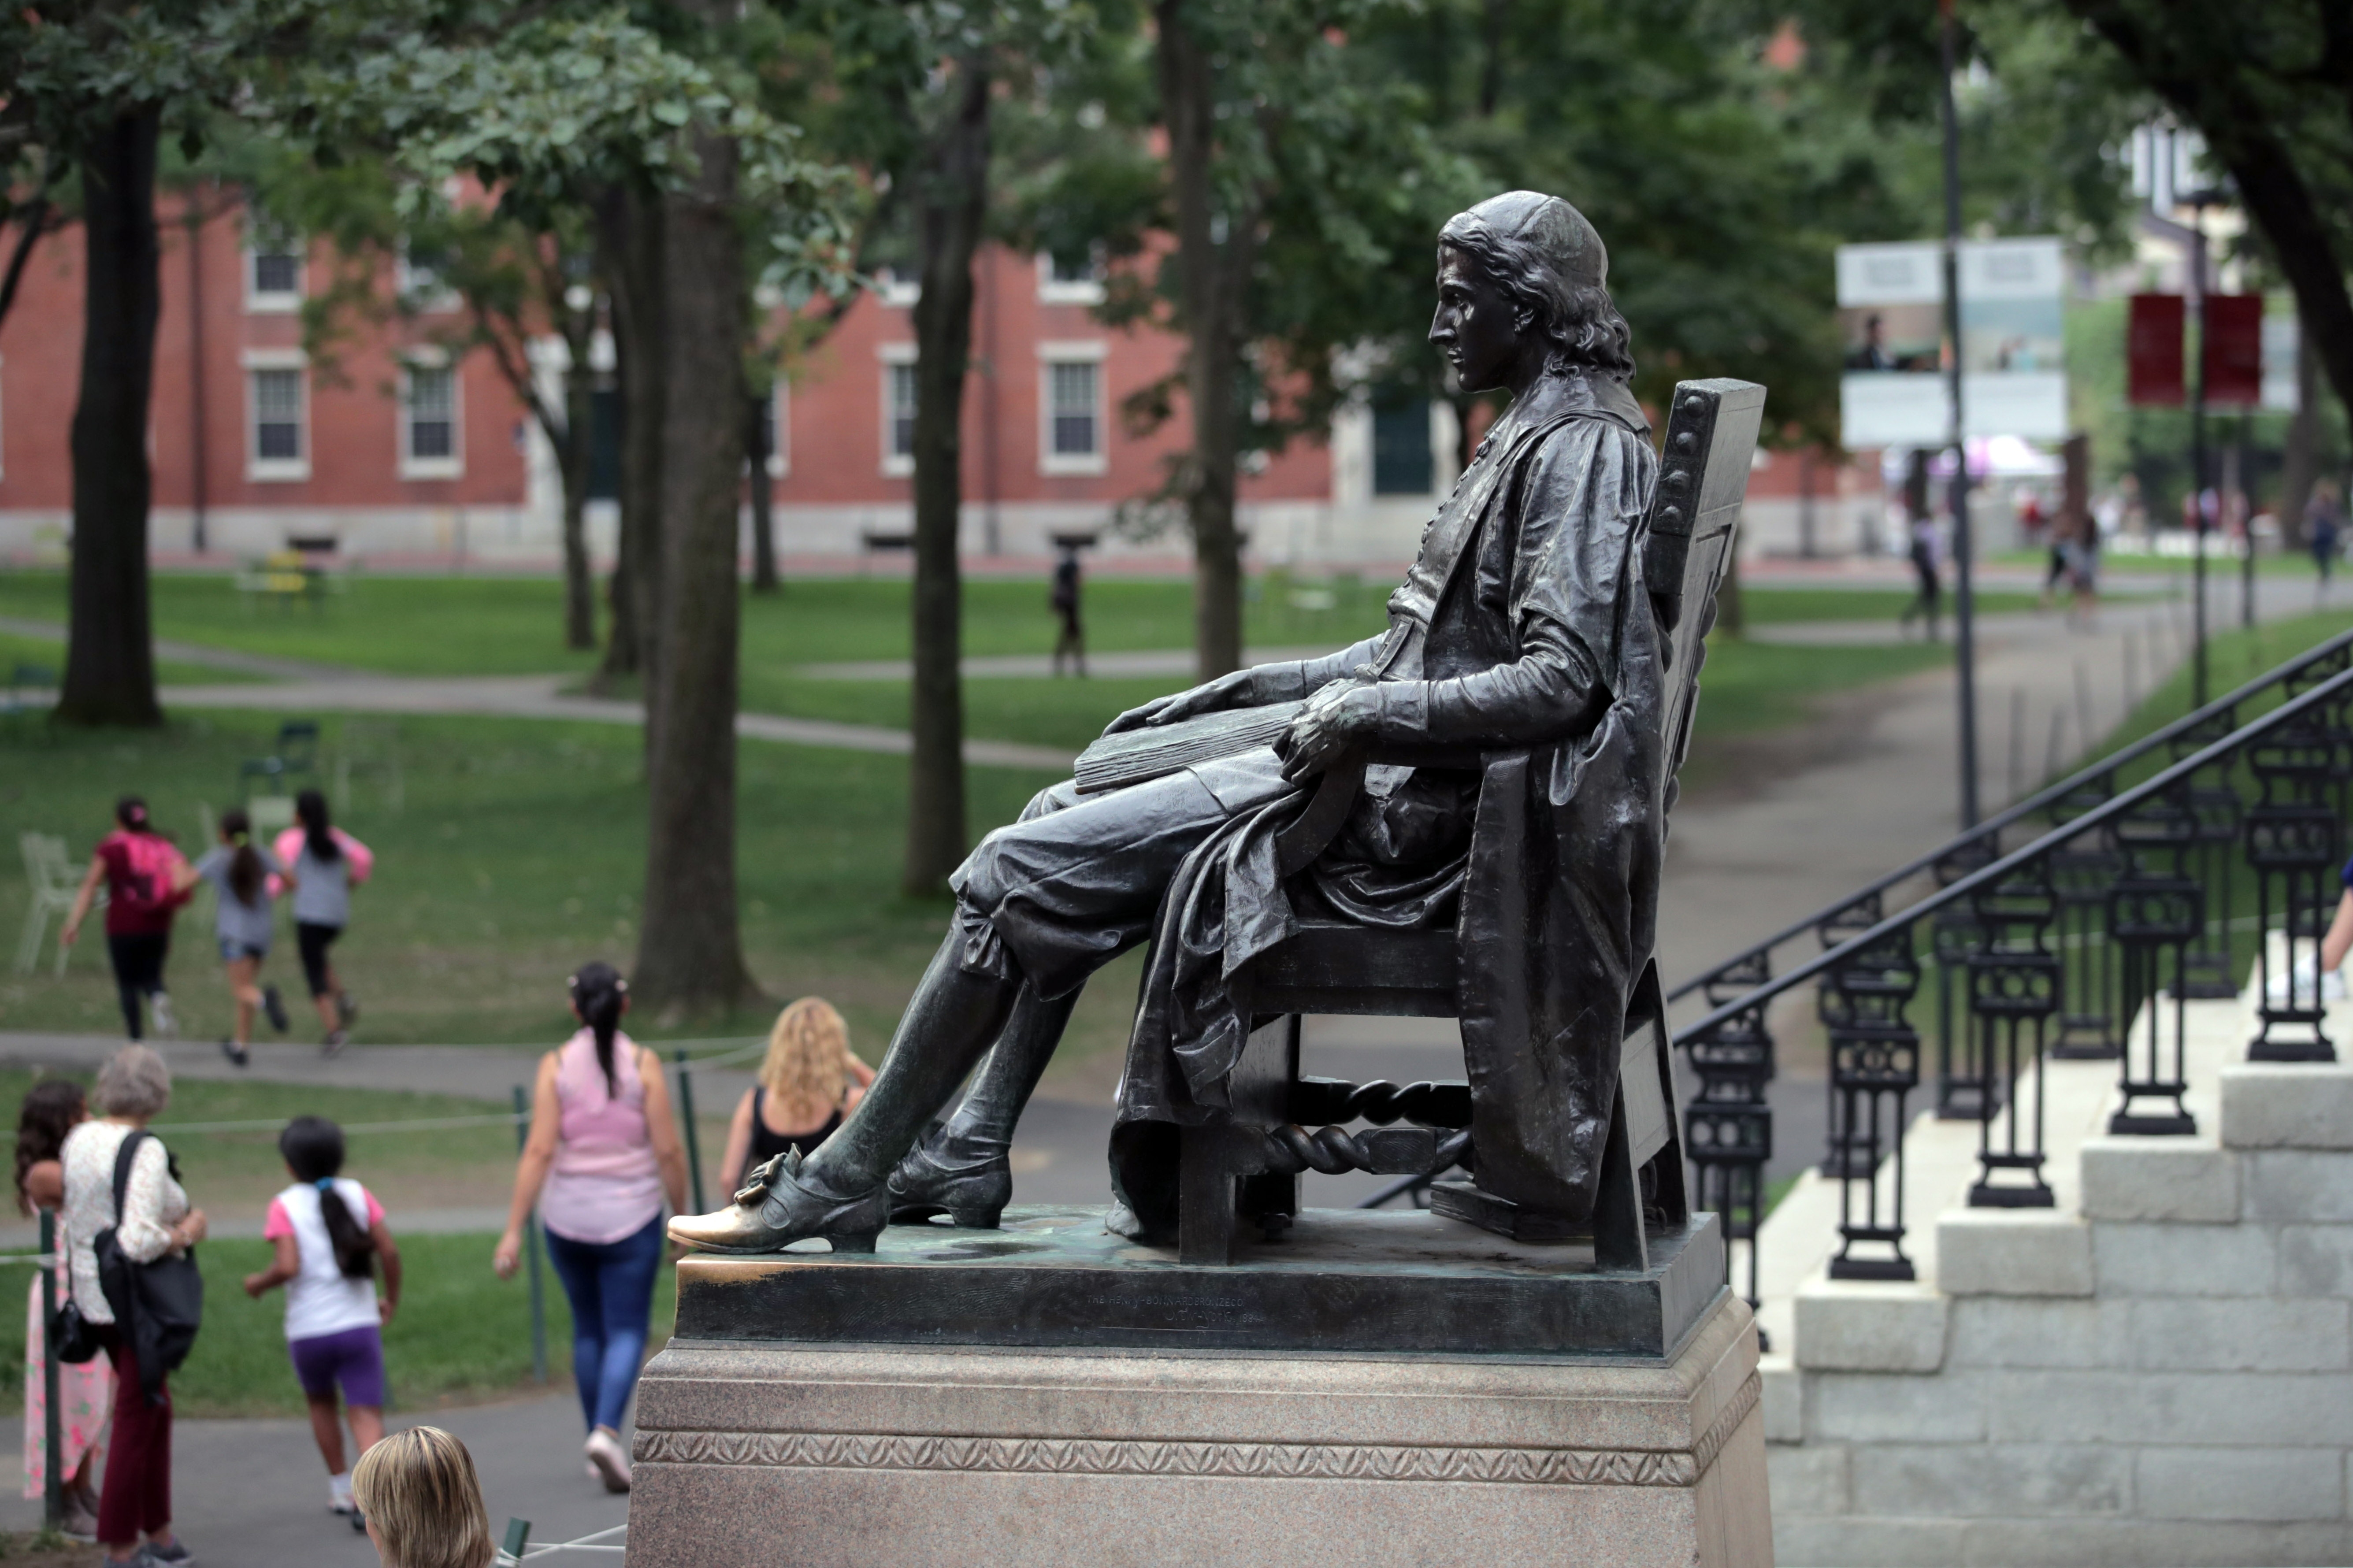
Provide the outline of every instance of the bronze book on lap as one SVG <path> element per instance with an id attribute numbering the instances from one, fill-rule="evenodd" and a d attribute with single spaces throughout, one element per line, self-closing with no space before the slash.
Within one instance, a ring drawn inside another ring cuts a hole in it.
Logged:
<path id="1" fill-rule="evenodd" d="M 1079 754 L 1073 775 L 1080 793 L 1091 795 L 1149 781 L 1183 769 L 1268 745 L 1289 726 L 1306 704 L 1293 701 L 1207 714 L 1198 718 L 1100 737 Z"/>

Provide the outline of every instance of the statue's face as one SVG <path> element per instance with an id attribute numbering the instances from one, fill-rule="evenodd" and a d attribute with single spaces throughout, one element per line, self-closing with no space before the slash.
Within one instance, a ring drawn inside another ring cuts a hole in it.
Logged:
<path id="1" fill-rule="evenodd" d="M 1517 319 L 1517 307 L 1474 258 L 1451 246 L 1441 247 L 1437 279 L 1438 303 L 1429 338 L 1454 367 L 1464 392 L 1482 392 L 1512 384 L 1528 347 Z"/>

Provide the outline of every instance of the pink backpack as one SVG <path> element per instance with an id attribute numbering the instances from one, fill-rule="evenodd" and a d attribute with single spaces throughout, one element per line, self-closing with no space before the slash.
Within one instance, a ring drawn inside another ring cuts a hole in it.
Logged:
<path id="1" fill-rule="evenodd" d="M 128 872 L 111 897 L 130 914 L 142 916 L 164 913 L 187 902 L 194 889 L 176 892 L 172 889 L 173 871 L 185 858 L 174 846 L 156 833 L 119 832 L 110 837 L 121 847 Z"/>

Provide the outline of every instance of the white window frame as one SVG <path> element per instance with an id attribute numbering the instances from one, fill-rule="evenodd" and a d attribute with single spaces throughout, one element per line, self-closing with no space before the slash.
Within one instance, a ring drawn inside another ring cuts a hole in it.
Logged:
<path id="1" fill-rule="evenodd" d="M 1053 275 L 1053 258 L 1050 252 L 1040 251 L 1037 258 L 1038 286 L 1037 298 L 1040 303 L 1090 306 L 1101 305 L 1105 298 L 1105 287 L 1102 278 L 1103 259 L 1098 249 L 1092 258 L 1093 276 L 1081 279 L 1058 279 Z"/>
<path id="2" fill-rule="evenodd" d="M 312 426 L 309 402 L 308 361 L 300 349 L 247 349 L 241 354 L 241 367 L 245 374 L 245 446 L 247 479 L 250 482 L 304 482 L 311 477 Z M 293 458 L 265 458 L 259 456 L 259 406 L 254 373 L 262 371 L 292 371 L 298 374 L 301 390 L 300 411 L 297 426 L 301 455 Z"/>
<path id="3" fill-rule="evenodd" d="M 1099 476 L 1108 473 L 1109 426 L 1107 417 L 1107 379 L 1104 372 L 1108 344 L 1097 340 L 1075 342 L 1040 342 L 1036 348 L 1039 363 L 1038 421 L 1039 473 L 1049 476 Z M 1096 450 L 1089 454 L 1059 453 L 1054 450 L 1053 429 L 1055 408 L 1052 398 L 1053 370 L 1056 364 L 1090 363 L 1095 365 L 1095 408 Z"/>
<path id="4" fill-rule="evenodd" d="M 403 300 L 409 300 L 421 313 L 435 314 L 455 312 L 463 303 L 459 295 L 428 268 L 427 273 L 435 279 L 430 289 L 420 292 L 405 243 L 395 256 L 395 280 L 396 292 Z"/>
<path id="5" fill-rule="evenodd" d="M 254 232 L 248 227 L 243 253 L 244 307 L 248 314 L 290 314 L 299 312 L 307 295 L 307 244 L 300 236 L 287 236 L 284 250 L 258 247 Z M 287 254 L 295 257 L 295 287 L 290 292 L 260 290 L 257 286 L 258 259 L 264 254 Z"/>
<path id="6" fill-rule="evenodd" d="M 410 351 L 403 360 L 397 395 L 397 474 L 401 479 L 450 479 L 464 476 L 464 404 L 462 377 L 445 352 L 421 349 Z M 451 405 L 448 417 L 451 427 L 451 453 L 446 458 L 418 458 L 414 455 L 413 373 L 422 368 L 447 372 L 450 375 Z"/>
<path id="7" fill-rule="evenodd" d="M 765 458 L 766 472 L 773 479 L 784 478 L 790 473 L 791 436 L 789 420 L 790 407 L 789 382 L 780 375 L 773 384 L 769 397 L 771 433 L 771 449 Z"/>
<path id="8" fill-rule="evenodd" d="M 918 355 L 917 345 L 912 342 L 892 342 L 877 345 L 877 356 L 880 363 L 878 407 L 880 418 L 879 430 L 880 470 L 884 477 L 903 478 L 912 476 L 915 468 L 913 453 L 898 454 L 893 450 L 893 428 L 895 411 L 892 396 L 895 367 L 915 365 Z"/>
<path id="9" fill-rule="evenodd" d="M 894 309 L 910 309 L 919 300 L 921 293 L 921 279 L 908 280 L 900 279 L 893 269 L 886 268 L 877 273 L 878 295 L 883 306 Z"/>

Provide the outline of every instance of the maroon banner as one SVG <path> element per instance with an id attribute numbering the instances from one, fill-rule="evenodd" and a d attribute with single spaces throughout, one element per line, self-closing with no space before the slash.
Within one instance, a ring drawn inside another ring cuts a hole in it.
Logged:
<path id="1" fill-rule="evenodd" d="M 2263 374 L 2262 328 L 2264 299 L 2259 294 L 2213 295 L 2205 300 L 2202 338 L 2202 364 L 2205 400 L 2209 406 L 2253 407 L 2261 403 Z"/>
<path id="2" fill-rule="evenodd" d="M 2184 299 L 2180 295 L 2139 293 L 2130 296 L 2127 334 L 2128 402 L 2133 405 L 2179 406 L 2185 402 Z"/>

